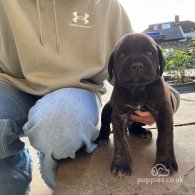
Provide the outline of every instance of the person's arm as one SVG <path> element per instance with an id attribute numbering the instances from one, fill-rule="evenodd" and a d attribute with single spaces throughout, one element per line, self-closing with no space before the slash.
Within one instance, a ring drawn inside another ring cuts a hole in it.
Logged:
<path id="1" fill-rule="evenodd" d="M 162 78 L 166 94 L 169 100 L 169 101 L 172 106 L 174 114 L 177 110 L 178 110 L 180 102 L 180 98 L 179 93 L 166 83 L 163 78 Z M 136 122 L 145 123 L 143 124 L 149 125 L 153 125 L 155 123 L 155 119 L 154 118 L 151 114 L 150 112 L 143 112 L 139 110 L 137 110 L 136 109 L 135 114 L 132 114 L 128 117 L 132 120 Z"/>
<path id="2" fill-rule="evenodd" d="M 180 95 L 173 87 L 169 86 L 169 89 L 171 93 L 171 101 L 174 114 L 178 109 L 180 104 Z"/>
<path id="3" fill-rule="evenodd" d="M 113 52 L 116 45 L 119 40 L 125 35 L 134 32 L 132 27 L 130 19 L 126 12 L 124 8 L 118 0 L 113 0 L 112 3 L 112 7 L 110 15 L 110 19 L 108 23 L 109 23 L 108 33 L 110 41 L 110 55 Z M 115 81 L 114 74 L 111 80 L 109 80 L 108 73 L 107 71 L 107 81 L 113 86 Z M 107 64 L 109 60 L 109 58 L 111 56 L 108 56 L 108 59 Z"/>

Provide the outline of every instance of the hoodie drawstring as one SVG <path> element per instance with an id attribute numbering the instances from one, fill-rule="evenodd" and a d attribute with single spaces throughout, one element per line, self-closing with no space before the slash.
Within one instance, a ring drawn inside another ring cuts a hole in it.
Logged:
<path id="1" fill-rule="evenodd" d="M 41 45 L 43 45 L 44 44 L 43 39 L 42 27 L 41 16 L 40 11 L 40 7 L 39 0 L 36 0 L 37 12 L 38 12 L 39 26 L 39 33 Z"/>
<path id="2" fill-rule="evenodd" d="M 54 22 L 55 27 L 56 39 L 56 49 L 58 53 L 59 51 L 59 41 L 58 26 L 57 22 L 56 9 L 56 4 L 55 0 L 53 0 L 53 6 Z M 38 13 L 39 27 L 39 31 L 40 41 L 41 45 L 44 45 L 43 33 L 42 28 L 41 11 L 40 13 L 40 4 L 39 0 L 36 0 L 37 11 Z"/>
<path id="3" fill-rule="evenodd" d="M 56 49 L 59 53 L 59 41 L 58 26 L 57 22 L 56 9 L 56 5 L 55 0 L 53 0 L 53 6 L 54 20 L 55 26 L 56 40 Z"/>

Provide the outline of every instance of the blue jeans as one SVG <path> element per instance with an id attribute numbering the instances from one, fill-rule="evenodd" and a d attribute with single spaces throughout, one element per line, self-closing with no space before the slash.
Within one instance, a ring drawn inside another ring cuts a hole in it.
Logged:
<path id="1" fill-rule="evenodd" d="M 98 121 L 100 106 L 100 102 L 96 94 L 85 89 L 73 88 L 65 88 L 57 90 L 40 98 L 20 92 L 7 83 L 0 81 L 0 194 L 7 195 L 23 195 L 28 188 L 32 176 L 31 173 L 31 159 L 27 149 L 25 148 L 23 143 L 19 140 L 20 135 L 24 134 L 28 137 L 31 144 L 34 148 L 38 150 L 41 168 L 41 173 L 44 180 L 51 188 L 55 187 L 55 182 L 58 165 L 58 160 L 69 157 L 71 158 L 75 158 L 75 152 L 79 150 L 82 146 L 85 146 L 86 152 L 92 152 L 96 146 L 93 142 L 99 134 L 99 131 L 96 126 Z"/>

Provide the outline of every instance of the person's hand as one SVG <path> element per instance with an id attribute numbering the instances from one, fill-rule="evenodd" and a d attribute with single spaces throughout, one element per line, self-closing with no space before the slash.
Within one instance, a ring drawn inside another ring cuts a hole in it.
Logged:
<path id="1" fill-rule="evenodd" d="M 153 125 L 155 123 L 155 119 L 154 118 L 150 112 L 143 112 L 139 110 L 136 110 L 134 113 L 134 114 L 129 115 L 129 119 L 136 122 L 142 123 L 148 125 Z"/>
<path id="2" fill-rule="evenodd" d="M 129 115 L 129 119 L 136 122 L 142 123 L 148 125 L 153 125 L 155 123 L 155 119 L 154 118 L 150 112 L 143 112 L 139 110 L 136 110 L 134 113 L 134 114 Z M 163 78 L 162 79 L 165 90 L 165 92 L 170 103 L 172 105 L 171 97 L 171 93 L 167 83 L 165 82 Z"/>

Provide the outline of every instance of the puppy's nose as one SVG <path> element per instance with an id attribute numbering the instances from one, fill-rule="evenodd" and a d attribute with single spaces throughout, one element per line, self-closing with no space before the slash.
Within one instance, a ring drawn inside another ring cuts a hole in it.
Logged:
<path id="1" fill-rule="evenodd" d="M 134 72 L 142 72 L 143 70 L 143 63 L 141 62 L 133 62 L 131 66 L 131 70 Z"/>

